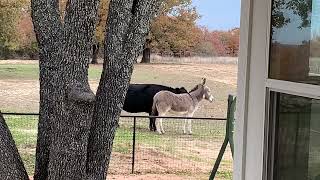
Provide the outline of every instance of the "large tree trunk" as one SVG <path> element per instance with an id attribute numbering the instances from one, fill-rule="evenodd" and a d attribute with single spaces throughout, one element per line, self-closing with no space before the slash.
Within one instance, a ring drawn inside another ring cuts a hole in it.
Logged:
<path id="1" fill-rule="evenodd" d="M 52 126 L 52 143 L 50 147 L 51 150 L 49 160 L 48 175 L 49 179 L 58 179 L 62 177 L 66 179 L 86 179 L 86 173 L 87 147 L 93 108 L 95 98 L 94 94 L 91 90 L 88 81 L 88 74 L 89 60 L 91 56 L 91 50 L 96 21 L 97 11 L 97 0 L 81 0 L 77 1 L 69 1 L 66 8 L 66 15 L 64 19 L 64 28 L 61 51 L 61 58 L 58 65 L 60 72 L 60 76 L 54 78 L 60 81 L 59 86 L 60 93 L 56 95 L 55 99 L 57 103 L 55 107 L 59 116 L 51 122 Z"/>
<path id="2" fill-rule="evenodd" d="M 51 5 L 45 0 L 32 0 L 32 11 L 34 24 L 40 51 L 40 111 L 39 128 L 36 157 L 36 166 L 34 178 L 39 180 L 50 179 L 61 179 L 62 176 L 66 179 L 85 179 L 86 175 L 85 166 L 86 162 L 88 138 L 92 116 L 94 95 L 90 89 L 87 77 L 89 60 L 91 56 L 91 50 L 92 40 L 98 4 L 97 0 L 68 1 L 63 26 L 60 20 L 57 1 L 50 1 Z"/>
<path id="3" fill-rule="evenodd" d="M 113 141 L 119 118 L 133 69 L 133 64 L 141 51 L 147 35 L 149 31 L 150 21 L 154 16 L 160 5 L 161 1 L 157 0 L 121 0 L 117 1 L 111 1 L 108 17 L 107 34 L 104 47 L 105 47 L 104 66 L 102 75 L 96 96 L 96 104 L 89 139 L 87 168 L 90 179 L 105 179 L 109 165 L 111 154 Z"/>
<path id="4" fill-rule="evenodd" d="M 23 163 L 17 149 L 14 141 L 6 123 L 0 111 L 0 179 L 3 180 L 27 180 L 28 176 L 23 164 Z"/>
<path id="5" fill-rule="evenodd" d="M 88 81 L 88 74 L 89 60 L 92 55 L 92 47 L 93 33 L 95 28 L 98 4 L 98 0 L 88 0 L 68 1 L 63 24 L 61 20 L 58 1 L 40 0 L 32 0 L 32 16 L 36 35 L 39 46 L 40 88 L 40 112 L 36 156 L 35 180 L 42 180 L 51 179 L 56 180 L 64 179 L 77 180 L 81 179 L 104 180 L 109 164 L 114 136 L 123 103 L 133 69 L 133 63 L 142 49 L 142 45 L 149 30 L 149 24 L 151 19 L 160 5 L 161 1 L 155 0 L 112 0 L 110 4 L 110 11 L 108 16 L 107 37 L 105 41 L 105 53 L 103 70 L 96 98 L 90 88 Z"/>

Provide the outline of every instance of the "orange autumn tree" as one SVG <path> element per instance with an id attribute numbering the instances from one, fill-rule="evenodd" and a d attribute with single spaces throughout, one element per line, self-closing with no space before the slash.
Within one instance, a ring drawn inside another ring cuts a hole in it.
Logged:
<path id="1" fill-rule="evenodd" d="M 183 1 L 167 1 L 167 4 L 163 5 L 162 11 L 160 13 L 152 24 L 150 33 L 151 39 L 151 47 L 153 48 L 153 52 L 170 55 L 172 54 L 178 56 L 184 55 L 192 51 L 199 42 L 201 35 L 201 31 L 196 24 L 196 20 L 200 17 L 195 8 L 191 4 L 191 0 Z"/>

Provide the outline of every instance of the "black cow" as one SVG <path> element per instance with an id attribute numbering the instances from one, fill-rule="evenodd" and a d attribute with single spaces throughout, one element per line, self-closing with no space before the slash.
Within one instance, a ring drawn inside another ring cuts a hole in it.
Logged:
<path id="1" fill-rule="evenodd" d="M 177 94 L 186 93 L 187 93 L 187 91 L 184 87 L 178 88 L 173 88 L 161 85 L 151 84 L 130 84 L 129 87 L 124 104 L 123 108 L 126 112 L 133 113 L 145 112 L 151 115 L 154 95 L 160 91 L 165 90 L 170 91 Z M 150 118 L 149 127 L 151 131 L 156 131 L 156 127 L 154 118 Z"/>

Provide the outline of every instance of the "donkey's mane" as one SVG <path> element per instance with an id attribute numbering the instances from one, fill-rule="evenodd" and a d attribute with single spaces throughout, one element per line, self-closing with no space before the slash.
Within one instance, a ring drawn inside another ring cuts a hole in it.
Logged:
<path id="1" fill-rule="evenodd" d="M 192 89 L 188 92 L 190 93 L 197 90 L 199 85 L 200 84 L 197 85 Z"/>

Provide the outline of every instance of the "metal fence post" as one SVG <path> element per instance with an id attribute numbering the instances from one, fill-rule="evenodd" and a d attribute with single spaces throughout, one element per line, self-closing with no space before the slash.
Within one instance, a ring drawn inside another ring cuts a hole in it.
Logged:
<path id="1" fill-rule="evenodd" d="M 228 129 L 228 138 L 231 150 L 232 156 L 233 158 L 234 156 L 234 135 L 235 119 L 236 103 L 236 99 L 238 98 L 231 96 L 232 99 L 230 107 L 230 113 L 228 118 L 227 116 L 228 126 L 229 126 Z"/>
<path id="2" fill-rule="evenodd" d="M 236 102 L 236 98 L 233 97 L 235 96 L 229 95 L 228 98 L 227 120 L 226 125 L 226 133 L 224 141 L 221 147 L 217 158 L 215 162 L 214 166 L 210 175 L 209 180 L 213 180 L 217 172 L 221 161 L 224 153 L 226 149 L 228 142 L 230 143 L 231 153 L 232 151 L 232 156 L 233 158 L 234 144 L 233 140 L 234 122 L 234 115 Z"/>
<path id="3" fill-rule="evenodd" d="M 136 117 L 134 117 L 133 133 L 133 140 L 132 155 L 132 175 L 134 173 L 135 159 L 135 146 L 136 132 Z"/>

